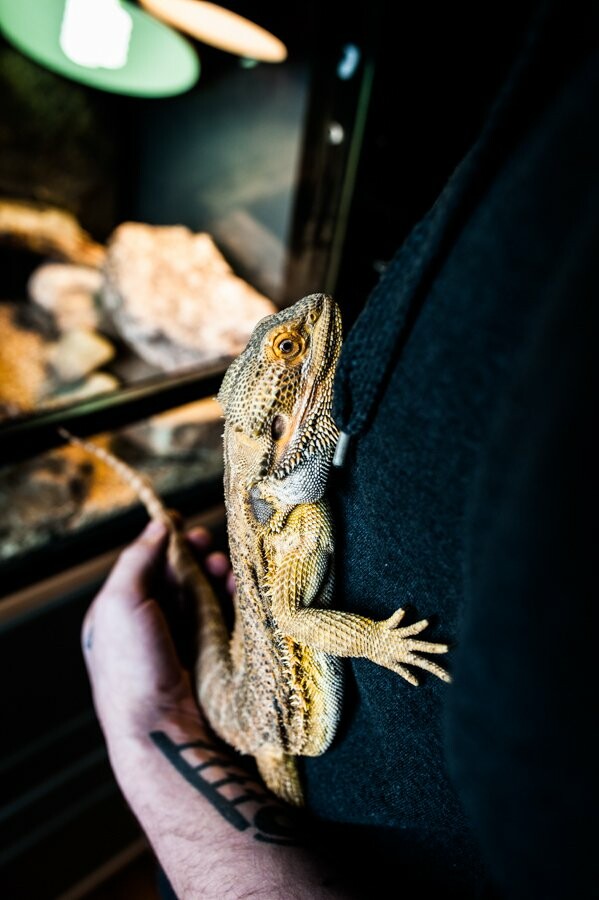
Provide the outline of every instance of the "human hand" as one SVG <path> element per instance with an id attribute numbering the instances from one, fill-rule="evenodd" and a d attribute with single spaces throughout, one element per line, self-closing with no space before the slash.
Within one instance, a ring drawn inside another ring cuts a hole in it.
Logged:
<path id="1" fill-rule="evenodd" d="M 301 833 L 277 799 L 210 734 L 194 696 L 191 675 L 182 663 L 169 621 L 181 619 L 184 609 L 168 611 L 168 602 L 176 606 L 178 597 L 166 562 L 167 528 L 154 521 L 121 555 L 87 613 L 82 627 L 82 641 L 97 714 L 105 736 L 114 774 L 128 803 L 136 815 L 176 893 L 180 898 L 223 898 L 225 885 L 235 882 L 226 896 L 287 896 L 289 883 L 293 884 L 298 897 L 315 900 L 342 896 L 330 887 L 332 876 L 317 855 L 301 846 Z M 233 587 L 229 564 L 224 554 L 208 554 L 203 560 L 207 573 Z M 205 554 L 210 540 L 207 531 L 195 530 L 188 535 L 191 545 Z M 169 595 L 161 604 L 159 597 L 171 581 Z"/>
<path id="2" fill-rule="evenodd" d="M 166 563 L 167 530 L 163 524 L 152 521 L 140 536 L 123 551 L 105 583 L 87 612 L 82 629 L 82 641 L 85 660 L 92 688 L 95 709 L 109 746 L 122 738 L 146 734 L 165 720 L 172 719 L 196 727 L 204 725 L 195 699 L 190 674 L 182 665 L 167 621 L 169 617 L 158 600 L 167 587 L 175 595 L 174 585 L 170 583 Z M 223 553 L 206 555 L 203 565 L 215 577 L 231 579 L 229 563 Z M 205 529 L 196 529 L 187 536 L 194 547 L 205 554 L 211 538 Z"/>

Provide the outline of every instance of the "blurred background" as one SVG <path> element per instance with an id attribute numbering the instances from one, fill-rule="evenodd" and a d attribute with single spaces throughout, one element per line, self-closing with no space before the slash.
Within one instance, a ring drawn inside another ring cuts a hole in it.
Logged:
<path id="1" fill-rule="evenodd" d="M 217 543 L 224 542 L 220 409 L 213 399 L 227 364 L 240 352 L 257 320 L 315 290 L 335 296 L 348 329 L 406 234 L 428 208 L 476 136 L 526 29 L 532 3 L 522 2 L 508 18 L 474 4 L 396 3 L 246 2 L 219 8 L 193 0 L 145 0 L 141 4 L 104 0 L 0 0 L 0 668 L 2 683 L 0 766 L 0 894 L 9 898 L 155 896 L 146 845 L 111 776 L 78 648 L 82 615 L 121 547 L 139 531 L 146 519 L 133 494 L 105 467 L 75 447 L 62 447 L 58 426 L 93 437 L 150 477 L 170 505 L 214 529 Z"/>

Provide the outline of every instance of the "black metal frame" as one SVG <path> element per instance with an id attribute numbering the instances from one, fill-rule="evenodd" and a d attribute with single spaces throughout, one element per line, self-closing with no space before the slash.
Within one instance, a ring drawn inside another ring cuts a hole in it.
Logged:
<path id="1" fill-rule="evenodd" d="M 0 427 L 0 464 L 17 463 L 62 445 L 65 441 L 58 432 L 58 428 L 64 428 L 79 436 L 84 437 L 125 426 L 181 405 L 217 394 L 225 369 L 221 366 L 214 366 L 200 371 L 190 371 L 150 379 L 62 408 L 43 411 L 7 422 Z"/>

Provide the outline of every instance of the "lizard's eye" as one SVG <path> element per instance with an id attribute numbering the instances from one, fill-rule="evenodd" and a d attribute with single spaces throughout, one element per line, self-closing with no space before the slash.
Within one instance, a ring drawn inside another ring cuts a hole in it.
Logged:
<path id="1" fill-rule="evenodd" d="M 277 441 L 282 437 L 285 432 L 286 424 L 285 417 L 280 414 L 276 414 L 271 423 L 271 433 L 273 440 Z"/>
<path id="2" fill-rule="evenodd" d="M 284 332 L 277 335 L 274 340 L 272 345 L 275 356 L 280 359 L 287 361 L 291 361 L 295 360 L 302 355 L 305 349 L 305 343 L 302 336 L 294 332 Z"/>

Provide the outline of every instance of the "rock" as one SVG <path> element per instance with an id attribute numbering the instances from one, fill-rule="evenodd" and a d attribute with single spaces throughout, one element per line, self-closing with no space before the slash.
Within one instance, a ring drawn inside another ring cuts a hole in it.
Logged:
<path id="1" fill-rule="evenodd" d="M 80 512 L 90 485 L 93 469 L 88 459 L 72 459 L 60 450 L 17 465 L 3 468 L 0 472 L 0 505 L 5 513 L 0 524 L 0 560 L 9 559 L 50 540 L 53 536 L 64 532 L 69 521 Z"/>
<path id="2" fill-rule="evenodd" d="M 49 256 L 92 267 L 101 266 L 105 253 L 104 247 L 93 240 L 89 234 L 82 229 L 77 220 L 71 213 L 64 210 L 29 202 L 7 199 L 0 199 L 0 240 L 23 246 L 44 256 Z"/>
<path id="3" fill-rule="evenodd" d="M 83 330 L 72 330 L 64 333 L 55 343 L 49 345 L 47 351 L 47 359 L 57 380 L 63 383 L 72 383 L 80 380 L 111 360 L 115 354 L 115 350 L 112 344 L 103 337 L 94 332 Z"/>
<path id="4" fill-rule="evenodd" d="M 47 387 L 46 353 L 47 341 L 41 333 L 19 325 L 16 321 L 20 304 L 1 303 L 0 311 L 0 417 L 8 418 L 20 413 L 30 412 L 37 406 Z"/>
<path id="5" fill-rule="evenodd" d="M 60 389 L 44 400 L 44 408 L 54 408 L 74 403 L 115 390 L 120 386 L 119 380 L 112 375 L 102 372 L 94 372 L 82 380 Z"/>
<path id="6" fill-rule="evenodd" d="M 194 233 L 182 226 L 157 227 L 138 223 L 124 223 L 115 230 L 109 242 L 104 270 L 105 280 L 101 297 L 123 339 L 147 362 L 167 371 L 230 360 L 242 351 L 257 320 L 276 311 L 275 305 L 234 273 L 208 234 Z"/>
<path id="7" fill-rule="evenodd" d="M 109 342 L 93 332 L 80 331 L 67 332 L 56 340 L 52 331 L 47 329 L 47 323 L 37 321 L 44 311 L 28 303 L 8 303 L 0 303 L 0 421 L 40 409 L 68 404 L 118 387 L 119 382 L 113 375 L 92 371 L 112 358 L 115 351 Z M 39 314 L 30 316 L 32 310 Z"/>
<path id="8" fill-rule="evenodd" d="M 222 466 L 222 409 L 216 400 L 209 398 L 188 404 L 171 411 L 156 415 L 140 423 L 124 429 L 122 434 L 146 454 L 162 456 L 184 456 L 200 452 L 216 456 L 217 465 Z"/>
<path id="9" fill-rule="evenodd" d="M 31 300 L 52 314 L 58 328 L 63 332 L 71 329 L 102 330 L 103 323 L 100 306 L 96 299 L 100 292 L 102 281 L 102 275 L 98 270 L 90 267 L 56 263 L 46 263 L 35 269 L 28 282 L 28 292 Z"/>

